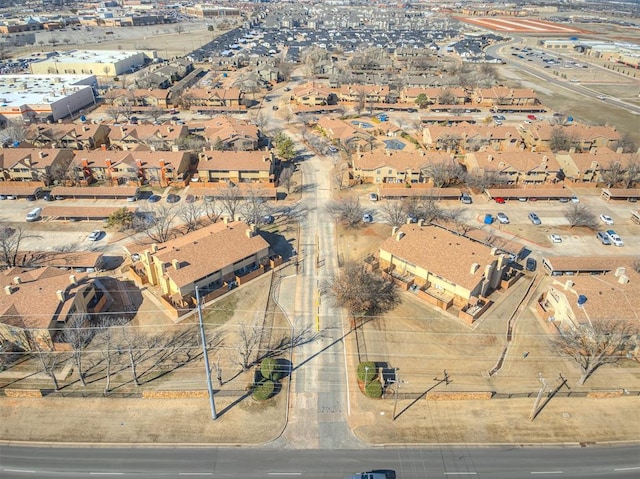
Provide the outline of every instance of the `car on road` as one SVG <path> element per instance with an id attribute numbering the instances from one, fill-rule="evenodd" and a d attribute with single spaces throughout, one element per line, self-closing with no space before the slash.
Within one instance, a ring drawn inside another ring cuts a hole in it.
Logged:
<path id="1" fill-rule="evenodd" d="M 612 244 L 619 247 L 624 246 L 624 243 L 620 236 L 613 230 L 607 230 L 606 232 Z"/>
<path id="2" fill-rule="evenodd" d="M 168 196 L 167 194 L 166 201 L 168 203 L 176 203 L 180 200 L 180 196 L 175 194 L 169 194 Z"/>
<path id="3" fill-rule="evenodd" d="M 509 224 L 510 222 L 508 217 L 506 214 L 502 212 L 498 212 L 496 215 L 496 216 L 498 220 L 501 224 Z"/>
<path id="4" fill-rule="evenodd" d="M 358 473 L 348 477 L 347 479 L 387 479 L 387 475 L 385 472 L 381 471 L 371 471 L 369 472 L 364 472 Z"/>
<path id="5" fill-rule="evenodd" d="M 533 212 L 528 213 L 528 217 L 532 223 L 532 224 L 536 225 L 540 225 L 541 223 L 541 221 L 537 214 Z"/>
<path id="6" fill-rule="evenodd" d="M 608 225 L 612 225 L 614 224 L 614 220 L 610 216 L 605 214 L 601 214 L 599 217 L 602 222 Z"/>
<path id="7" fill-rule="evenodd" d="M 153 195 L 149 196 L 147 201 L 151 203 L 155 203 L 159 201 L 160 201 L 161 197 L 158 195 L 151 194 Z"/>
<path id="8" fill-rule="evenodd" d="M 601 100 L 605 100 L 606 98 L 605 96 L 601 95 L 600 94 L 597 98 Z"/>
<path id="9" fill-rule="evenodd" d="M 611 241 L 607 233 L 602 231 L 596 233 L 596 238 L 604 245 L 611 245 Z"/>
<path id="10" fill-rule="evenodd" d="M 551 234 L 550 237 L 549 237 L 553 244 L 554 243 L 562 243 L 562 239 L 560 235 L 556 234 Z"/>
<path id="11" fill-rule="evenodd" d="M 291 91 L 291 88 L 290 87 L 286 87 L 285 86 L 284 91 L 287 92 Z"/>
<path id="12" fill-rule="evenodd" d="M 98 241 L 102 236 L 104 232 L 101 230 L 94 230 L 88 235 L 87 239 L 90 241 Z"/>
<path id="13" fill-rule="evenodd" d="M 364 223 L 372 223 L 373 221 L 373 216 L 370 214 L 364 214 L 362 218 L 362 219 Z"/>

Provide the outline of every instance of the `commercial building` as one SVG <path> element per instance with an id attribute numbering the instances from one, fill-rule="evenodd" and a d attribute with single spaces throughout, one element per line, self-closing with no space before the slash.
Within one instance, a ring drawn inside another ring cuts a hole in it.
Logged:
<path id="1" fill-rule="evenodd" d="M 70 50 L 37 62 L 32 62 L 30 66 L 32 74 L 88 74 L 112 77 L 131 72 L 144 65 L 146 61 L 155 57 L 155 52 L 130 51 L 118 50 L 91 51 L 86 50 Z"/>

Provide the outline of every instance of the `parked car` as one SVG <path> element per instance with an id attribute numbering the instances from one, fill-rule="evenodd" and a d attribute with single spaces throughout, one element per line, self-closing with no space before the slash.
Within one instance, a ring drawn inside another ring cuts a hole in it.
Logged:
<path id="1" fill-rule="evenodd" d="M 608 225 L 612 225 L 614 224 L 614 220 L 608 215 L 604 214 L 601 214 L 599 217 L 602 222 Z"/>
<path id="2" fill-rule="evenodd" d="M 619 247 L 624 246 L 624 243 L 620 236 L 613 230 L 607 230 L 607 232 L 606 232 L 609 237 L 612 244 Z"/>
<path id="3" fill-rule="evenodd" d="M 168 203 L 176 203 L 180 200 L 180 196 L 179 196 L 175 194 L 169 194 L 168 196 L 167 194 L 166 201 Z"/>
<path id="4" fill-rule="evenodd" d="M 137 201 L 138 197 L 135 195 L 127 197 L 127 201 L 129 202 L 133 202 Z"/>
<path id="5" fill-rule="evenodd" d="M 275 220 L 275 218 L 271 215 L 265 215 L 264 217 L 263 215 L 262 222 L 265 224 L 273 224 Z"/>
<path id="6" fill-rule="evenodd" d="M 508 217 L 506 214 L 502 212 L 498 212 L 496 215 L 496 216 L 498 220 L 501 224 L 509 224 L 510 222 Z"/>
<path id="7" fill-rule="evenodd" d="M 463 204 L 472 204 L 473 202 L 471 196 L 466 193 L 463 193 L 460 200 Z"/>
<path id="8" fill-rule="evenodd" d="M 369 196 L 369 200 L 374 202 L 377 201 L 378 201 L 378 195 L 375 193 L 370 193 Z"/>
<path id="9" fill-rule="evenodd" d="M 44 200 L 48 202 L 55 201 L 55 197 L 49 194 L 45 194 L 43 197 Z"/>
<path id="10" fill-rule="evenodd" d="M 362 218 L 362 219 L 364 223 L 372 223 L 373 221 L 373 216 L 370 214 L 364 214 Z"/>
<path id="11" fill-rule="evenodd" d="M 148 198 L 148 202 L 152 203 L 156 203 L 156 202 L 160 201 L 161 197 L 158 195 L 153 195 L 153 194 Z"/>
<path id="12" fill-rule="evenodd" d="M 103 231 L 101 230 L 94 230 L 88 235 L 87 239 L 90 241 L 97 241 L 102 237 L 103 233 Z"/>
<path id="13" fill-rule="evenodd" d="M 185 202 L 188 203 L 192 203 L 196 200 L 195 199 L 194 195 L 190 194 L 185 197 Z"/>
<path id="14" fill-rule="evenodd" d="M 496 203 L 499 204 L 505 204 L 505 199 L 501 197 L 496 197 L 495 200 Z"/>
<path id="15" fill-rule="evenodd" d="M 56 201 L 60 201 L 65 199 L 64 196 L 60 195 L 55 195 L 55 199 Z"/>
<path id="16" fill-rule="evenodd" d="M 607 233 L 602 231 L 596 233 L 596 238 L 604 245 L 611 245 L 611 241 Z"/>
<path id="17" fill-rule="evenodd" d="M 17 196 L 16 195 L 8 194 L 10 195 L 6 195 L 6 199 L 11 200 L 17 200 Z"/>
<path id="18" fill-rule="evenodd" d="M 7 199 L 6 195 L 0 195 L 0 200 L 5 200 Z"/>
<path id="19" fill-rule="evenodd" d="M 533 258 L 528 258 L 526 261 L 525 266 L 526 270 L 532 272 L 536 270 L 537 264 L 536 260 Z"/>
<path id="20" fill-rule="evenodd" d="M 26 200 L 32 202 L 32 201 L 36 201 L 36 199 L 37 199 L 35 195 L 28 195 L 26 198 Z"/>
<path id="21" fill-rule="evenodd" d="M 532 224 L 536 225 L 540 225 L 541 223 L 541 221 L 537 214 L 533 212 L 528 213 L 528 217 L 532 223 Z"/>
<path id="22" fill-rule="evenodd" d="M 561 197 L 560 199 L 559 197 L 559 202 L 563 203 L 567 203 L 571 200 L 567 197 Z"/>
<path id="23" fill-rule="evenodd" d="M 560 235 L 556 234 L 551 234 L 550 237 L 550 241 L 551 239 L 552 243 L 562 243 L 562 239 Z"/>
<path id="24" fill-rule="evenodd" d="M 575 195 L 574 194 L 571 198 L 571 202 L 576 203 L 580 203 L 580 202 L 579 198 Z"/>

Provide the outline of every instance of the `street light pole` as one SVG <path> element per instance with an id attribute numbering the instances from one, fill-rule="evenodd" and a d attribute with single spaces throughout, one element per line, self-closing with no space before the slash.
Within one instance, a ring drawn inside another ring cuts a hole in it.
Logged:
<path id="1" fill-rule="evenodd" d="M 208 353 L 206 345 L 206 340 L 204 327 L 203 323 L 201 301 L 200 303 L 199 287 L 195 288 L 197 307 L 197 311 L 201 336 L 203 352 L 203 355 L 205 363 L 207 382 L 208 392 L 209 395 L 211 412 L 213 421 L 217 419 L 217 415 L 215 406 L 209 362 Z"/>
<path id="2" fill-rule="evenodd" d="M 367 366 L 365 366 L 365 379 L 364 383 L 365 395 L 366 395 L 367 386 L 368 382 L 368 375 L 369 367 Z"/>

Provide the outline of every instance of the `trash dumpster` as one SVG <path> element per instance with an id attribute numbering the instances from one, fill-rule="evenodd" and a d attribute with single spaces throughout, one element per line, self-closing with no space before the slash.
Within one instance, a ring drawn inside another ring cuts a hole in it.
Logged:
<path id="1" fill-rule="evenodd" d="M 494 220 L 492 215 L 490 214 L 486 214 L 484 218 L 484 224 L 492 224 Z"/>

